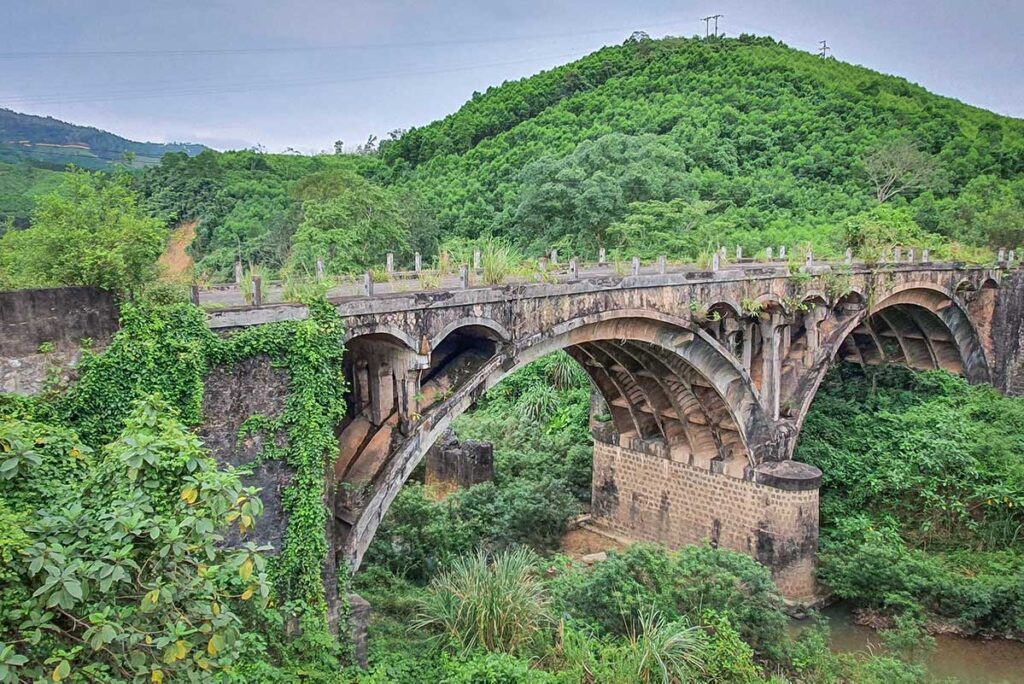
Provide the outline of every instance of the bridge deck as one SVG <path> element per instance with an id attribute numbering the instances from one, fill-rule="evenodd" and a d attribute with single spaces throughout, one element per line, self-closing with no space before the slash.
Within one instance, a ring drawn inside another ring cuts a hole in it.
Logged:
<path id="1" fill-rule="evenodd" d="M 636 274 L 619 272 L 613 265 L 582 267 L 575 278 L 566 270 L 550 271 L 542 281 L 536 276 L 511 276 L 499 285 L 483 285 L 478 274 L 471 278 L 469 287 L 463 287 L 458 276 L 450 276 L 441 281 L 440 286 L 429 289 L 422 288 L 422 273 L 396 272 L 390 282 L 373 283 L 373 294 L 367 295 L 363 283 L 347 282 L 339 284 L 327 292 L 327 299 L 337 306 L 343 316 L 393 312 L 556 296 L 607 290 L 662 287 L 680 285 L 723 284 L 732 282 L 766 280 L 791 277 L 800 272 L 813 276 L 833 273 L 854 275 L 882 271 L 982 271 L 985 267 L 968 265 L 962 262 L 908 262 L 879 264 L 818 262 L 795 269 L 787 262 L 762 262 L 748 261 L 725 266 L 717 270 L 699 269 L 692 265 L 671 265 L 663 272 L 656 266 L 642 267 Z M 277 284 L 264 289 L 263 306 L 247 305 L 238 285 L 215 286 L 201 290 L 199 303 L 207 309 L 208 324 L 213 329 L 235 328 L 278 321 L 301 320 L 307 316 L 307 308 L 298 302 L 283 302 L 283 285 Z"/>

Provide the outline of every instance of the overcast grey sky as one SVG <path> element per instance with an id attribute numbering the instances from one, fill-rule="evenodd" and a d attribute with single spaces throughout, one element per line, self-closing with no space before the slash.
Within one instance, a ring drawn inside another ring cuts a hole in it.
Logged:
<path id="1" fill-rule="evenodd" d="M 1024 118 L 1024 0 L 633 0 L 503 1 L 315 0 L 0 0 L 0 106 L 99 127 L 138 140 L 201 142 L 220 149 L 262 144 L 274 152 L 290 146 L 306 152 L 329 148 L 339 138 L 350 148 L 373 134 L 424 124 L 452 112 L 476 91 L 575 59 L 604 45 L 620 43 L 632 30 L 645 30 L 653 36 L 703 34 L 702 15 L 723 13 L 720 27 L 728 36 L 744 32 L 775 36 L 794 47 L 810 51 L 826 38 L 836 58 L 905 77 L 939 93 L 1005 114 Z"/>

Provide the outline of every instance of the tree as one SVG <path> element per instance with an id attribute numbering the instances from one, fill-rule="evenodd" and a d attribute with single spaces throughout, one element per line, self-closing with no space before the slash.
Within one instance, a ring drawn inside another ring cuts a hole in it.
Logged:
<path id="1" fill-rule="evenodd" d="M 302 220 L 294 237 L 291 267 L 312 272 L 317 259 L 324 259 L 328 273 L 353 273 L 383 264 L 387 252 L 408 253 L 409 234 L 401 213 L 390 195 L 382 188 L 353 173 L 341 171 L 313 174 L 295 188 L 295 195 L 304 200 Z"/>
<path id="2" fill-rule="evenodd" d="M 336 140 L 333 146 L 334 154 L 339 155 L 344 154 L 344 144 L 342 140 Z"/>
<path id="3" fill-rule="evenodd" d="M 875 189 L 878 202 L 884 203 L 897 195 L 911 191 L 927 189 L 937 184 L 943 178 L 943 171 L 937 159 L 932 155 L 921 149 L 915 141 L 904 138 L 881 142 L 869 151 L 863 160 L 863 166 Z"/>
<path id="4" fill-rule="evenodd" d="M 130 185 L 131 177 L 124 172 L 110 176 L 75 169 L 66 175 L 58 189 L 41 197 L 32 217 L 32 226 L 25 230 L 7 232 L 0 240 L 0 287 L 18 288 L 68 286 L 94 286 L 112 290 L 133 292 L 156 276 L 156 263 L 167 237 L 160 221 L 144 214 Z"/>

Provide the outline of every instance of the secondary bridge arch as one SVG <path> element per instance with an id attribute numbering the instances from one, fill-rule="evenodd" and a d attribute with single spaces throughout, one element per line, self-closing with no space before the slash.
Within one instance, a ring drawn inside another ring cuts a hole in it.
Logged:
<path id="1" fill-rule="evenodd" d="M 838 304 L 824 315 L 826 331 L 821 333 L 817 353 L 801 359 L 787 359 L 792 366 L 802 366 L 789 392 L 791 435 L 798 436 L 820 384 L 833 364 L 841 360 L 870 365 L 885 363 L 903 364 L 915 369 L 943 369 L 963 376 L 972 383 L 991 382 L 990 362 L 980 334 L 959 294 L 970 280 L 961 280 L 954 290 L 932 282 L 900 284 L 879 292 L 870 306 L 859 293 L 851 305 Z M 786 451 L 790 455 L 795 445 L 795 438 Z"/>

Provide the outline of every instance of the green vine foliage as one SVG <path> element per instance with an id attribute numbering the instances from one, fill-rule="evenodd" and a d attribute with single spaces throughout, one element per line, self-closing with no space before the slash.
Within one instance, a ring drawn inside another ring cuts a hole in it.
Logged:
<path id="1" fill-rule="evenodd" d="M 282 500 L 288 523 L 281 553 L 267 565 L 274 589 L 273 601 L 300 616 L 304 644 L 334 649 L 328 630 L 324 567 L 328 552 L 325 472 L 337 449 L 334 428 L 344 415 L 343 330 L 338 313 L 324 301 L 308 303 L 310 314 L 305 320 L 255 326 L 222 338 L 207 329 L 203 312 L 190 304 L 146 305 L 124 304 L 120 330 L 104 354 L 88 354 L 80 366 L 78 380 L 63 394 L 36 401 L 18 401 L 6 396 L 0 403 L 0 414 L 74 429 L 81 441 L 78 450 L 84 458 L 120 436 L 138 401 L 158 395 L 188 428 L 197 428 L 202 421 L 204 382 L 209 371 L 216 366 L 231 366 L 262 355 L 289 374 L 290 391 L 281 415 L 274 419 L 254 418 L 252 426 L 284 437 L 285 449 L 274 448 L 260 458 L 283 458 L 295 475 Z M 21 449 L 18 463 L 0 460 L 13 473 L 35 465 L 29 461 L 47 449 Z M 72 438 L 53 427 L 46 439 L 68 447 Z M 25 440 L 24 436 L 9 434 L 8 438 Z"/>

